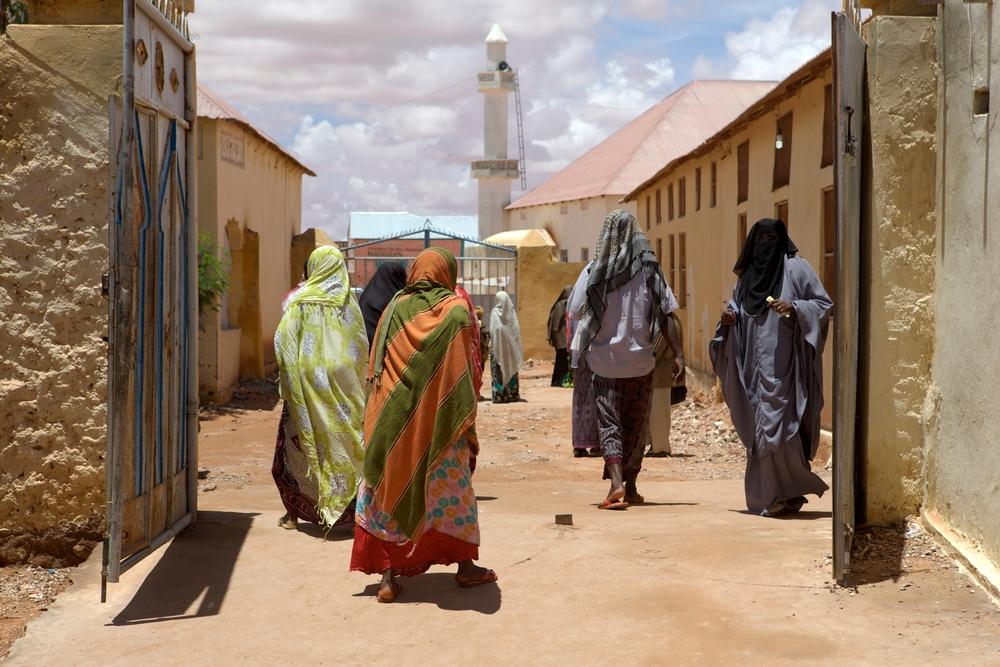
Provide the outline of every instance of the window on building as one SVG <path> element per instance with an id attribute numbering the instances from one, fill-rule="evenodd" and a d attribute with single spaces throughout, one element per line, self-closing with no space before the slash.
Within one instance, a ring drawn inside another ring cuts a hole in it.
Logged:
<path id="1" fill-rule="evenodd" d="M 647 231 L 650 229 L 651 217 L 651 196 L 647 195 L 645 198 L 645 227 Z"/>
<path id="2" fill-rule="evenodd" d="M 830 188 L 822 191 L 822 212 L 823 246 L 822 280 L 825 287 L 832 300 L 836 303 L 836 275 L 835 260 L 836 238 L 836 215 L 834 189 Z"/>
<path id="3" fill-rule="evenodd" d="M 710 166 L 710 208 L 715 208 L 717 204 L 717 164 L 713 161 Z"/>
<path id="4" fill-rule="evenodd" d="M 737 234 L 737 256 L 741 253 L 746 240 L 748 231 L 747 226 L 747 222 L 748 218 L 746 213 L 742 213 L 738 215 Z"/>
<path id="5" fill-rule="evenodd" d="M 662 238 L 656 238 L 656 252 L 657 260 L 662 267 L 663 262 L 662 251 Z"/>
<path id="6" fill-rule="evenodd" d="M 522 220 L 526 220 L 527 218 L 527 211 L 522 209 L 520 212 L 520 219 Z"/>
<path id="7" fill-rule="evenodd" d="M 589 200 L 585 199 L 581 199 L 580 204 L 581 210 L 587 210 L 589 207 Z"/>
<path id="8" fill-rule="evenodd" d="M 702 172 L 700 167 L 695 169 L 695 210 L 700 212 L 701 208 L 701 176 Z"/>
<path id="9" fill-rule="evenodd" d="M 661 191 L 658 187 L 655 192 L 655 219 L 657 224 L 661 224 L 662 220 L 661 195 Z"/>
<path id="10" fill-rule="evenodd" d="M 785 224 L 786 228 L 790 228 L 790 224 L 788 214 L 789 213 L 788 200 L 782 201 L 775 204 L 774 214 L 776 219 L 780 220 Z"/>
<path id="11" fill-rule="evenodd" d="M 676 269 L 675 246 L 675 238 L 673 234 L 668 236 L 668 279 L 672 289 L 676 284 Z"/>
<path id="12" fill-rule="evenodd" d="M 737 151 L 737 169 L 738 183 L 737 204 L 747 201 L 749 189 L 749 140 L 739 145 Z"/>
<path id="13" fill-rule="evenodd" d="M 560 214 L 564 215 L 568 213 L 568 204 L 564 203 L 560 203 Z"/>
<path id="14" fill-rule="evenodd" d="M 566 249 L 561 249 L 560 252 L 560 261 L 564 263 L 569 261 L 568 258 L 568 250 Z"/>
<path id="15" fill-rule="evenodd" d="M 680 178 L 678 182 L 678 217 L 681 218 L 685 217 L 686 213 L 686 178 Z"/>
<path id="16" fill-rule="evenodd" d="M 686 308 L 687 279 L 686 272 L 686 234 L 680 233 L 678 239 L 678 269 L 679 271 L 678 290 L 676 294 L 680 308 Z"/>
<path id="17" fill-rule="evenodd" d="M 581 262 L 589 262 L 589 247 L 582 247 L 580 252 Z"/>
<path id="18" fill-rule="evenodd" d="M 778 119 L 776 130 L 773 178 L 773 190 L 788 185 L 790 180 L 792 149 L 793 114 L 790 112 Z"/>
<path id="19" fill-rule="evenodd" d="M 832 85 L 826 85 L 824 89 L 824 110 L 822 147 L 821 168 L 831 165 L 834 159 L 835 129 Z"/>
<path id="20" fill-rule="evenodd" d="M 674 198 L 674 184 L 670 183 L 667 190 L 668 208 L 668 221 L 672 221 L 675 217 Z"/>

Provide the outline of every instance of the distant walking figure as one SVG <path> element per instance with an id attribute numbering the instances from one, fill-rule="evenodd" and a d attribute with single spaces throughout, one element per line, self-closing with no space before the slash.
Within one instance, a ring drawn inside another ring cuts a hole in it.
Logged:
<path id="1" fill-rule="evenodd" d="M 458 263 L 448 250 L 432 247 L 420 252 L 411 266 L 407 285 L 388 306 L 378 326 L 368 368 L 369 395 L 364 418 L 365 449 L 364 480 L 359 491 L 351 570 L 383 575 L 377 600 L 391 603 L 401 591 L 396 576 L 412 576 L 426 571 L 431 565 L 459 563 L 455 582 L 465 588 L 497 581 L 495 572 L 475 565 L 480 537 L 477 503 L 471 483 L 471 461 L 479 451 L 475 427 L 477 408 L 472 350 L 475 344 L 471 318 L 466 302 L 454 294 Z"/>
<path id="2" fill-rule="evenodd" d="M 592 376 L 586 360 L 586 354 L 582 354 L 579 348 L 578 323 L 584 312 L 586 303 L 586 288 L 592 262 L 586 265 L 579 275 L 568 300 L 567 314 L 570 364 L 574 374 L 572 402 L 572 443 L 574 457 L 600 456 L 600 442 L 598 434 L 596 402 L 594 398 Z"/>
<path id="3" fill-rule="evenodd" d="M 745 486 L 747 510 L 770 517 L 800 510 L 807 494 L 822 495 L 829 486 L 810 470 L 809 463 L 816 454 L 820 433 L 820 417 L 823 404 L 822 356 L 832 302 L 809 263 L 796 256 L 798 251 L 781 220 L 762 219 L 752 227 L 734 271 L 739 278 L 729 305 L 724 311 L 709 351 L 736 429 L 748 453 Z"/>
<path id="4" fill-rule="evenodd" d="M 490 314 L 491 371 L 493 388 L 492 395 L 494 404 L 520 401 L 518 373 L 523 362 L 520 331 L 518 319 L 513 301 L 506 291 L 500 290 L 496 296 L 496 303 Z"/>
<path id="5" fill-rule="evenodd" d="M 573 288 L 572 286 L 566 286 L 560 294 L 550 310 L 547 327 L 548 331 L 548 342 L 555 350 L 555 359 L 551 383 L 551 387 L 562 387 L 569 372 L 569 359 L 567 349 L 567 333 L 566 320 L 568 299 Z"/>
<path id="6" fill-rule="evenodd" d="M 361 310 L 349 288 L 347 268 L 342 254 L 335 246 L 322 246 L 313 251 L 307 264 L 307 280 L 286 298 L 274 341 L 279 371 L 279 385 L 284 404 L 279 426 L 272 472 L 286 511 L 279 523 L 283 528 L 294 529 L 299 519 L 328 526 L 353 523 L 354 500 L 363 469 L 362 420 L 364 409 L 364 381 L 368 347 Z"/>
<path id="7" fill-rule="evenodd" d="M 605 461 L 604 478 L 612 481 L 606 499 L 599 505 L 603 509 L 619 509 L 645 501 L 635 488 L 643 459 L 643 442 L 649 414 L 656 346 L 662 336 L 666 336 L 669 346 L 674 350 L 675 378 L 683 377 L 684 357 L 676 327 L 670 315 L 679 305 L 664 278 L 657 259 L 633 215 L 616 209 L 606 218 L 586 287 L 586 302 L 577 333 L 579 349 L 587 355 L 587 362 L 592 373 L 600 442 Z"/>
<path id="8" fill-rule="evenodd" d="M 397 292 L 406 286 L 407 269 L 401 262 L 393 261 L 380 265 L 359 298 L 359 303 L 364 319 L 367 337 L 370 346 L 373 341 L 376 329 L 383 312 Z"/>

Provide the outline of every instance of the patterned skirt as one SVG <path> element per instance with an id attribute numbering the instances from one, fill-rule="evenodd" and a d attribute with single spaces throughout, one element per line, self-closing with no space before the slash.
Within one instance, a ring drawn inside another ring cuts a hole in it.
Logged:
<path id="1" fill-rule="evenodd" d="M 644 376 L 632 378 L 609 378 L 593 375 L 593 384 L 597 408 L 597 419 L 602 451 L 606 464 L 620 463 L 625 481 L 634 482 L 641 470 L 652 391 L 652 372 Z M 606 465 L 604 479 L 610 479 Z"/>
<path id="2" fill-rule="evenodd" d="M 588 449 L 600 447 L 598 433 L 596 406 L 593 389 L 592 374 L 586 361 L 585 355 L 581 355 L 577 367 L 574 371 L 573 384 L 572 411 L 572 441 L 574 449 Z"/>
<path id="3" fill-rule="evenodd" d="M 492 389 L 492 399 L 494 403 L 503 403 L 516 402 L 520 400 L 518 375 L 514 374 L 506 384 L 502 383 L 502 373 L 499 364 L 495 361 L 491 359 Z"/>
<path id="4" fill-rule="evenodd" d="M 381 573 L 388 569 L 401 576 L 412 576 L 424 572 L 432 565 L 447 565 L 477 558 L 480 539 L 477 502 L 471 483 L 471 452 L 464 438 L 458 441 L 427 474 L 425 530 L 416 540 L 409 540 L 393 517 L 383 510 L 375 498 L 373 489 L 363 483 L 358 497 L 357 522 L 350 569 L 371 574 Z"/>
<path id="5" fill-rule="evenodd" d="M 286 402 L 283 406 L 277 434 L 274 459 L 272 466 L 272 474 L 286 512 L 291 516 L 300 520 L 320 524 L 321 520 L 317 511 L 318 484 L 307 476 L 308 464 L 300 443 L 295 423 L 291 420 Z M 333 526 L 340 526 L 354 524 L 354 502 L 352 502 Z"/>

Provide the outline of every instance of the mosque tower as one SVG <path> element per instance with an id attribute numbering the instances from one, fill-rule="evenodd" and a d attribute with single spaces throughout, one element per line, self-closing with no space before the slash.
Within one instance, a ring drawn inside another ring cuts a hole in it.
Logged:
<path id="1" fill-rule="evenodd" d="M 484 159 L 471 162 L 471 176 L 478 181 L 478 222 L 480 239 L 484 239 L 506 229 L 504 208 L 511 203 L 511 181 L 519 177 L 518 159 L 508 159 L 508 95 L 515 90 L 517 76 L 506 61 L 506 49 L 508 41 L 498 24 L 494 24 L 486 39 L 487 63 L 486 71 L 478 73 L 478 89 L 484 96 Z"/>

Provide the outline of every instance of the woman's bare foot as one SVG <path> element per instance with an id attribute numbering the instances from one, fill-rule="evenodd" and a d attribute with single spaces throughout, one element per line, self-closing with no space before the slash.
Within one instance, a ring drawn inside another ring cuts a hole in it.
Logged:
<path id="1" fill-rule="evenodd" d="M 465 588 L 469 588 L 485 584 L 492 583 L 499 579 L 493 570 L 476 565 L 472 560 L 467 560 L 459 563 L 458 570 L 455 578 L 459 586 Z"/>
<path id="2" fill-rule="evenodd" d="M 396 580 L 392 569 L 384 571 L 377 596 L 379 603 L 389 603 L 393 602 L 400 592 L 401 587 Z"/>
<path id="3" fill-rule="evenodd" d="M 635 482 L 626 482 L 625 485 L 624 499 L 630 504 L 642 504 L 646 499 L 638 493 Z"/>
<path id="4" fill-rule="evenodd" d="M 289 530 L 297 530 L 298 524 L 297 517 L 293 516 L 289 513 L 287 513 L 279 519 L 278 524 L 279 527 Z"/>

